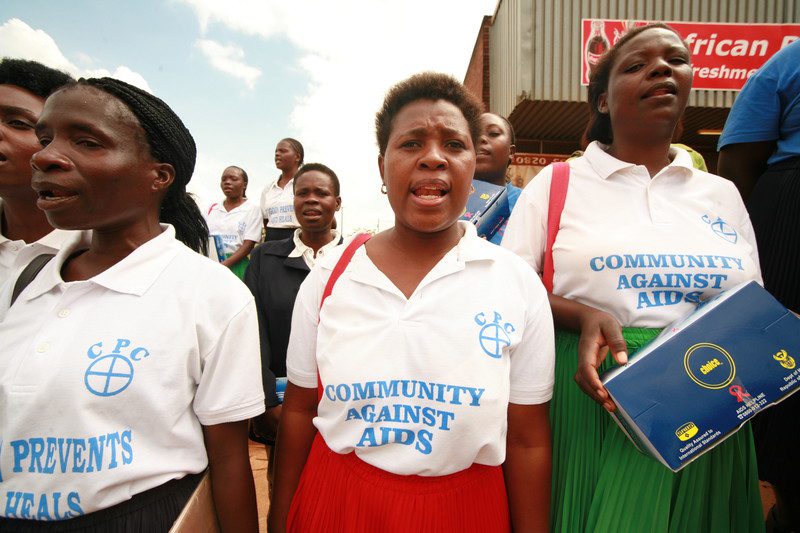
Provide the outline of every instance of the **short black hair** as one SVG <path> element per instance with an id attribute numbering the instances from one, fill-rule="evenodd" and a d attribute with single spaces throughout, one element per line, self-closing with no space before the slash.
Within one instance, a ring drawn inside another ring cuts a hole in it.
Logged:
<path id="1" fill-rule="evenodd" d="M 657 22 L 633 28 L 626 33 L 607 51 L 601 57 L 591 72 L 588 89 L 589 120 L 584 136 L 587 144 L 595 140 L 607 145 L 613 143 L 613 131 L 609 114 L 600 112 L 598 108 L 600 97 L 608 91 L 611 72 L 618 56 L 620 48 L 633 38 L 645 31 L 656 28 L 665 29 L 675 33 L 683 43 L 683 39 L 675 29 L 663 23 Z"/>
<path id="2" fill-rule="evenodd" d="M 423 72 L 412 76 L 396 84 L 387 92 L 382 106 L 376 115 L 375 124 L 377 141 L 380 155 L 384 155 L 396 116 L 406 105 L 421 100 L 430 100 L 434 101 L 443 100 L 455 105 L 463 114 L 468 124 L 473 142 L 476 146 L 480 135 L 479 117 L 482 113 L 482 107 L 479 101 L 467 90 L 465 86 L 450 75 L 432 72 Z"/>
<path id="3" fill-rule="evenodd" d="M 46 66 L 38 62 L 29 60 L 4 57 L 0 62 L 0 84 L 13 85 L 24 89 L 42 98 L 46 98 L 58 89 L 74 80 L 69 74 Z"/>
<path id="4" fill-rule="evenodd" d="M 340 196 L 340 183 L 338 177 L 334 171 L 324 164 L 318 163 L 306 163 L 301 166 L 295 174 L 293 178 L 293 192 L 298 178 L 309 171 L 317 171 L 327 175 L 330 178 L 333 185 L 335 196 Z"/>

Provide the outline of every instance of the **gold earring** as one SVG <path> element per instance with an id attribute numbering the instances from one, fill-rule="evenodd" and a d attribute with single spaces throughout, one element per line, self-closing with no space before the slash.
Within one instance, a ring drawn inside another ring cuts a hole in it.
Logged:
<path id="1" fill-rule="evenodd" d="M 384 182 L 381 187 L 381 193 L 383 194 L 387 194 L 388 190 L 386 185 Z"/>

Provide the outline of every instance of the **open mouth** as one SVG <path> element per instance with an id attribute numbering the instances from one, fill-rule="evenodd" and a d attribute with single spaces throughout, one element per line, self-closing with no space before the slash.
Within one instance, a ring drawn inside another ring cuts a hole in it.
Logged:
<path id="1" fill-rule="evenodd" d="M 426 182 L 418 185 L 412 189 L 412 193 L 414 196 L 424 200 L 435 200 L 443 197 L 448 193 L 449 189 L 443 182 L 436 181 L 434 182 Z"/>
<path id="2" fill-rule="evenodd" d="M 41 209 L 47 209 L 52 208 L 77 197 L 78 195 L 76 191 L 58 188 L 51 188 L 49 189 L 43 189 L 38 192 L 37 206 Z"/>

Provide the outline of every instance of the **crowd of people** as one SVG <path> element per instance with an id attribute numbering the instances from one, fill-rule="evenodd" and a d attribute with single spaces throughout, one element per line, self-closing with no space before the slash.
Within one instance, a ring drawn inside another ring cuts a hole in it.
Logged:
<path id="1" fill-rule="evenodd" d="M 222 170 L 220 201 L 201 209 L 185 190 L 194 170 L 196 147 L 189 131 L 165 101 L 123 82 L 108 78 L 78 80 L 32 61 L 5 58 L 0 63 L 0 513 L 1 531 L 168 531 L 207 469 L 219 524 L 224 531 L 257 531 L 256 499 L 248 457 L 248 438 L 268 446 L 269 531 L 764 531 L 758 474 L 776 484 L 777 503 L 766 524 L 773 532 L 798 530 L 797 459 L 781 439 L 796 437 L 797 402 L 784 404 L 784 417 L 758 419 L 755 447 L 750 424 L 676 474 L 637 450 L 606 413 L 617 409 L 599 378 L 703 300 L 746 280 L 763 281 L 790 309 L 800 302 L 795 268 L 800 220 L 797 215 L 800 114 L 796 42 L 774 57 L 744 89 L 721 141 L 720 171 L 733 182 L 698 169 L 687 150 L 671 144 L 692 87 L 691 56 L 679 34 L 658 22 L 630 30 L 601 58 L 590 77 L 585 151 L 568 162 L 547 167 L 521 191 L 505 178 L 516 148 L 513 128 L 506 118 L 487 112 L 462 84 L 446 74 L 417 73 L 389 89 L 375 119 L 380 187 L 396 217 L 393 228 L 343 239 L 334 218 L 342 203 L 339 176 L 323 163 L 305 163 L 302 143 L 287 137 L 275 146 L 276 180 L 265 187 L 258 204 L 247 199 L 248 172 L 235 165 Z M 616 254 L 704 254 L 737 257 L 737 270 L 710 263 L 698 268 L 721 283 L 685 289 L 674 306 L 618 289 L 618 276 L 596 259 Z M 507 188 L 507 220 L 490 242 L 479 237 L 473 225 L 461 220 L 474 178 Z M 762 105 L 760 94 L 781 94 L 770 109 L 773 129 L 755 127 L 749 105 Z M 720 218 L 739 236 L 733 243 L 708 230 L 707 217 Z"/>

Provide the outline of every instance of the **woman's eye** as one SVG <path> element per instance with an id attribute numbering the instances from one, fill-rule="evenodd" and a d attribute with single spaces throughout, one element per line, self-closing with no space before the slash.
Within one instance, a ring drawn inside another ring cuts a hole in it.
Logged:
<path id="1" fill-rule="evenodd" d="M 635 72 L 641 69 L 642 68 L 642 64 L 635 64 L 628 67 L 623 71 L 626 72 Z"/>
<path id="2" fill-rule="evenodd" d="M 408 148 L 415 148 L 420 146 L 420 142 L 415 140 L 409 140 L 411 141 L 406 141 L 402 143 L 401 147 Z"/>
<path id="3" fill-rule="evenodd" d="M 10 127 L 17 129 L 24 129 L 26 130 L 33 129 L 33 125 L 25 121 L 18 119 L 12 119 L 7 122 Z"/>
<path id="4" fill-rule="evenodd" d="M 669 62 L 675 64 L 684 64 L 689 63 L 687 59 L 683 57 L 675 57 L 669 60 Z"/>
<path id="5" fill-rule="evenodd" d="M 100 147 L 100 144 L 95 141 L 91 139 L 79 139 L 76 143 L 76 144 L 90 148 Z"/>

